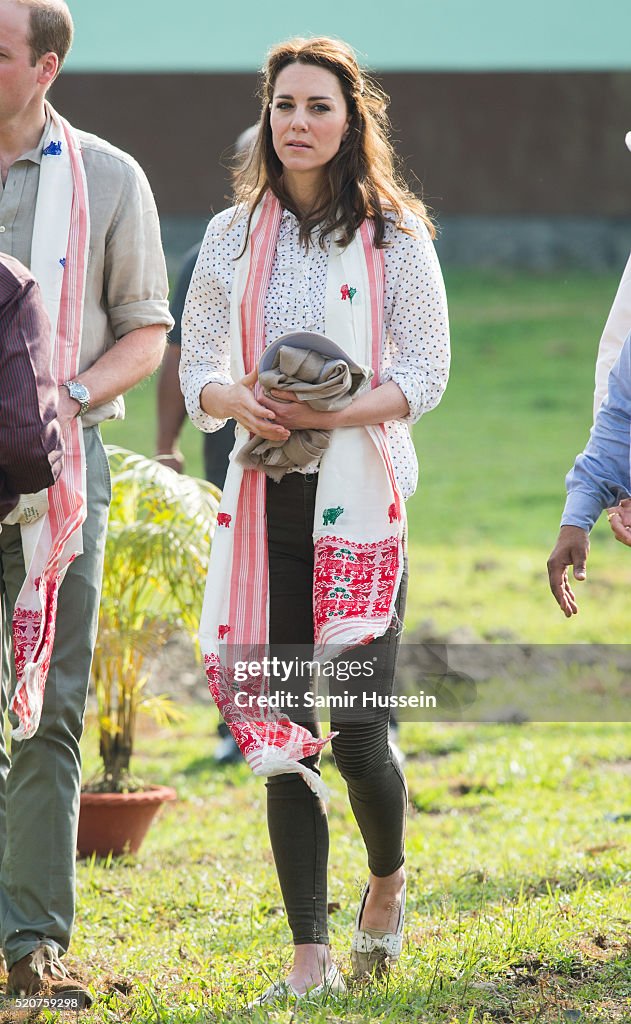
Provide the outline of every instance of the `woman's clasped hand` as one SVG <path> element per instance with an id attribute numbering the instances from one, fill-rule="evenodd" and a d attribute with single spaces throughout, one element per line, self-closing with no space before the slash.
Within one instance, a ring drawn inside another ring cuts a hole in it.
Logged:
<path id="1" fill-rule="evenodd" d="M 257 400 L 254 391 L 259 372 L 255 369 L 235 383 L 229 385 L 207 384 L 201 393 L 201 406 L 208 414 L 220 419 L 234 419 L 250 432 L 271 440 L 288 440 L 290 427 L 277 422 L 277 415 L 266 399 Z"/>

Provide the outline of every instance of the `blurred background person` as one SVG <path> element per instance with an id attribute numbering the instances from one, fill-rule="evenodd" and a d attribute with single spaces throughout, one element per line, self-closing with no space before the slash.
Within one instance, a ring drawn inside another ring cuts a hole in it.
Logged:
<path id="1" fill-rule="evenodd" d="M 623 345 L 631 330 L 631 254 L 624 271 L 600 341 L 596 366 L 594 404 L 594 421 L 607 392 L 607 385 L 609 374 L 620 353 Z M 627 147 L 631 152 L 631 131 L 624 137 Z"/>
<path id="2" fill-rule="evenodd" d="M 549 587 L 567 618 L 577 614 L 578 605 L 568 579 L 568 567 L 572 566 L 575 579 L 579 582 L 586 580 L 586 565 L 590 547 L 589 534 L 603 510 L 607 507 L 609 524 L 616 538 L 630 547 L 631 511 L 629 467 L 631 416 L 631 361 L 629 357 L 631 338 L 631 255 L 625 268 L 600 341 L 596 365 L 594 403 L 594 424 L 587 447 L 577 458 L 566 480 L 568 494 L 557 541 L 548 561 Z M 627 148 L 631 151 L 631 131 L 625 137 Z"/>
<path id="3" fill-rule="evenodd" d="M 181 349 L 181 320 L 187 294 L 201 245 L 201 239 L 185 255 L 171 303 L 171 312 L 175 322 L 169 337 L 158 381 L 157 392 L 157 426 L 156 459 L 178 472 L 184 472 L 184 458 L 177 444 L 187 415 L 179 379 L 179 369 Z M 218 432 L 203 434 L 203 454 L 205 478 L 223 491 L 229 456 L 234 444 L 234 420 L 230 419 Z M 222 720 L 218 727 L 219 742 L 213 755 L 218 766 L 241 761 L 242 755 L 227 725 Z M 258 125 L 252 125 L 239 135 L 235 144 L 234 173 L 247 162 L 258 129 Z"/>
<path id="4" fill-rule="evenodd" d="M 179 370 L 181 347 L 181 319 L 188 290 L 201 245 L 201 238 L 185 255 L 171 303 L 171 312 L 175 322 L 169 338 L 159 377 L 157 391 L 157 424 L 156 459 L 178 472 L 184 472 L 184 458 L 178 447 L 178 442 L 186 417 L 186 411 L 179 380 Z M 229 420 L 222 429 L 212 434 L 205 434 L 203 440 L 204 474 L 208 481 L 223 489 L 228 466 L 228 458 L 234 444 L 234 420 Z M 247 160 L 259 126 L 252 125 L 239 135 L 235 144 L 234 174 Z"/>
<path id="5" fill-rule="evenodd" d="M 578 456 L 566 480 L 568 494 L 561 522 L 559 537 L 548 562 L 549 582 L 553 595 L 566 617 L 570 618 L 578 612 L 578 605 L 568 579 L 568 567 L 572 565 L 575 580 L 586 580 L 586 564 L 589 551 L 589 533 L 603 510 L 607 508 L 610 525 L 617 539 L 631 547 L 631 479 L 630 475 L 631 437 L 631 334 L 626 340 L 608 379 L 608 394 L 600 409 L 586 447 Z"/>

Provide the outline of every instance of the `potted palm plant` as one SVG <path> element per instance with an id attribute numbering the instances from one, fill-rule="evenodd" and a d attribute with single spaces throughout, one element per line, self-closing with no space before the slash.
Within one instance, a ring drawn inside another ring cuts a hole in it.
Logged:
<path id="1" fill-rule="evenodd" d="M 183 713 L 169 696 L 150 693 L 147 686 L 151 664 L 174 632 L 184 630 L 195 637 L 220 495 L 218 490 L 204 481 L 180 475 L 157 462 L 121 448 L 108 447 L 112 484 L 112 500 L 107 538 L 98 637 L 93 664 L 92 677 L 97 706 L 101 771 L 82 791 L 79 825 L 78 850 L 81 855 L 136 852 L 159 805 L 176 797 L 169 787 L 145 787 L 133 774 L 130 766 L 139 713 L 147 713 L 161 725 L 179 720 Z"/>

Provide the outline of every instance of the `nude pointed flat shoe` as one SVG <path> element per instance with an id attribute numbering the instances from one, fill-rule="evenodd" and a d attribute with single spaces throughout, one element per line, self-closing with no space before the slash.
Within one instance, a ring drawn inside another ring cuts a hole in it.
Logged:
<path id="1" fill-rule="evenodd" d="M 368 882 L 364 887 L 355 921 L 355 927 L 351 948 L 351 962 L 354 978 L 358 979 L 373 975 L 379 976 L 385 973 L 389 967 L 397 961 L 402 951 L 406 896 L 406 885 L 403 886 L 397 926 L 395 932 L 387 932 L 381 937 L 374 936 L 371 929 L 365 930 L 360 927 L 366 900 L 369 890 Z"/>

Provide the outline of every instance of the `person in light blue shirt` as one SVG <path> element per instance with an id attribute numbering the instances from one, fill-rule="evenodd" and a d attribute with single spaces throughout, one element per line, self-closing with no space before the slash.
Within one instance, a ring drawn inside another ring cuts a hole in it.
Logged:
<path id="1" fill-rule="evenodd" d="M 578 605 L 568 579 L 568 567 L 572 564 L 575 580 L 586 580 L 586 563 L 589 550 L 589 533 L 603 510 L 607 509 L 611 527 L 618 540 L 631 547 L 631 333 L 627 338 L 609 376 L 607 397 L 600 408 L 585 449 L 576 459 L 573 467 L 566 477 L 567 497 L 557 542 L 548 562 L 550 588 L 561 609 L 568 618 L 577 613 Z"/>
<path id="2" fill-rule="evenodd" d="M 575 579 L 582 582 L 586 577 L 586 562 L 589 550 L 589 532 L 604 508 L 608 509 L 609 524 L 615 536 L 624 544 L 631 546 L 631 485 L 630 475 L 631 413 L 631 255 L 625 269 L 600 341 L 596 370 L 594 405 L 595 420 L 587 447 L 577 459 L 566 479 L 568 495 L 557 542 L 548 562 L 549 586 L 567 618 L 577 613 L 578 605 L 568 581 L 567 568 L 572 564 Z M 609 387 L 615 390 L 609 403 L 601 405 Z M 631 131 L 625 137 L 626 148 L 631 152 Z"/>

